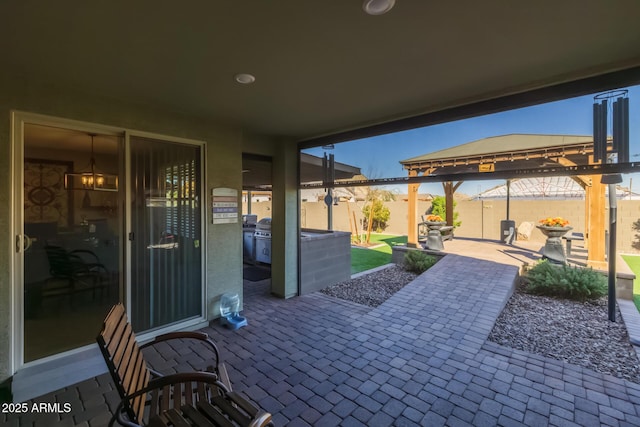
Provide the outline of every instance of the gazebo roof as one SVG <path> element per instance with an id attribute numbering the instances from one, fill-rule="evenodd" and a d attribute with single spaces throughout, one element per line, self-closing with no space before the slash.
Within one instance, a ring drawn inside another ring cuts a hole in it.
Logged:
<path id="1" fill-rule="evenodd" d="M 404 165 L 429 161 L 456 159 L 462 160 L 471 157 L 485 156 L 489 158 L 495 155 L 502 155 L 514 152 L 547 150 L 552 150 L 568 146 L 583 145 L 593 144 L 593 137 L 590 135 L 586 136 L 578 135 L 552 135 L 530 134 L 508 134 L 485 138 L 449 148 L 425 154 L 400 161 Z"/>
<path id="2" fill-rule="evenodd" d="M 593 136 L 575 135 L 515 134 L 508 134 L 481 139 L 453 147 L 414 157 L 400 161 L 404 168 L 410 172 L 434 175 L 462 174 L 477 172 L 492 172 L 528 169 L 536 169 L 542 167 L 562 165 L 584 165 L 589 164 L 590 156 L 593 152 Z"/>

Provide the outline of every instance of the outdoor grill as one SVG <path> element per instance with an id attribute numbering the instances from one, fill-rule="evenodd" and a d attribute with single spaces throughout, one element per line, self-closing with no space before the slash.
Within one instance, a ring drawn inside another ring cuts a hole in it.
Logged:
<path id="1" fill-rule="evenodd" d="M 255 261 L 264 263 L 271 264 L 271 218 L 263 218 L 256 224 L 256 228 L 254 233 L 255 241 Z"/>

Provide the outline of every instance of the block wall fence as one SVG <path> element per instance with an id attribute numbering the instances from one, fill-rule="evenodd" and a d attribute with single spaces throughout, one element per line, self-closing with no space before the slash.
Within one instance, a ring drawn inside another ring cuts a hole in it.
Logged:
<path id="1" fill-rule="evenodd" d="M 456 236 L 462 237 L 500 240 L 500 221 L 506 219 L 506 200 L 479 200 L 477 201 L 457 201 L 458 219 L 463 223 L 455 232 Z M 585 202 L 583 198 L 559 200 L 510 200 L 510 219 L 515 221 L 517 226 L 526 221 L 536 224 L 539 220 L 548 216 L 560 216 L 569 220 L 575 232 L 585 232 Z M 618 200 L 618 223 L 617 250 L 623 253 L 635 253 L 640 254 L 640 250 L 633 247 L 633 243 L 640 245 L 640 232 L 633 231 L 633 222 L 640 220 L 640 200 Z M 355 212 L 358 229 L 361 233 L 364 202 L 340 202 L 337 206 L 333 206 L 333 230 L 353 232 L 353 216 Z M 327 208 L 324 202 L 302 202 L 301 206 L 300 219 L 301 227 L 306 228 L 327 229 Z M 385 202 L 391 213 L 388 225 L 384 232 L 390 234 L 407 235 L 407 201 Z M 272 216 L 271 202 L 252 202 L 252 213 L 257 214 L 259 218 Z M 538 229 L 534 229 L 529 240 L 543 243 L 546 239 Z M 418 201 L 418 215 L 423 214 L 432 204 L 428 201 Z M 607 207 L 605 214 L 605 223 L 609 223 Z"/>

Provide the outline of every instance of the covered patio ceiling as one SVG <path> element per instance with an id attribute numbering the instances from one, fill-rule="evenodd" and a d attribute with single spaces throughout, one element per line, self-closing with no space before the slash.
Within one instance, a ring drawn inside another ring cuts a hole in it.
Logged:
<path id="1" fill-rule="evenodd" d="M 243 158 L 243 189 L 249 190 L 258 189 L 271 189 L 272 181 L 272 165 L 270 159 L 258 156 L 246 155 Z M 300 176 L 301 182 L 321 181 L 323 176 L 323 158 L 304 153 L 300 153 Z M 353 179 L 357 175 L 361 174 L 360 168 L 339 162 L 335 162 L 335 180 Z"/>
<path id="2" fill-rule="evenodd" d="M 6 0 L 0 6 L 4 22 L 0 29 L 0 50 L 4 63 L 0 78 L 65 88 L 77 93 L 104 97 L 240 127 L 254 133 L 276 136 L 294 142 L 352 130 L 619 71 L 632 70 L 630 79 L 637 82 L 640 75 L 640 56 L 638 52 L 640 3 L 635 0 L 595 1 L 569 0 L 560 2 L 549 0 L 524 3 L 497 0 L 450 2 L 398 1 L 388 14 L 373 17 L 363 12 L 361 0 L 322 2 L 304 0 L 176 2 L 154 0 L 95 2 L 69 0 L 50 2 Z M 252 73 L 257 79 L 252 85 L 240 85 L 233 80 L 237 73 Z"/>

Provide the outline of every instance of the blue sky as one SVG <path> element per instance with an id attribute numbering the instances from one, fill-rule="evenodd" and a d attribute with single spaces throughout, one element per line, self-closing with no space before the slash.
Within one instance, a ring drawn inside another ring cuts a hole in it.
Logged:
<path id="1" fill-rule="evenodd" d="M 335 145 L 334 153 L 336 161 L 357 166 L 370 178 L 405 177 L 406 173 L 398 161 L 463 144 L 487 137 L 514 133 L 533 134 L 593 135 L 592 117 L 593 95 L 589 95 L 485 116 L 352 141 Z M 640 86 L 629 87 L 630 119 L 630 161 L 640 161 Z M 457 192 L 473 195 L 505 182 L 501 181 L 465 181 Z M 443 194 L 441 183 L 425 183 L 420 186 L 420 193 Z M 633 177 L 634 184 L 632 190 L 640 192 L 640 174 L 623 175 L 625 187 L 629 185 L 629 178 Z M 321 147 L 304 151 L 319 156 L 324 155 Z M 406 193 L 406 185 L 396 189 L 402 193 Z"/>

